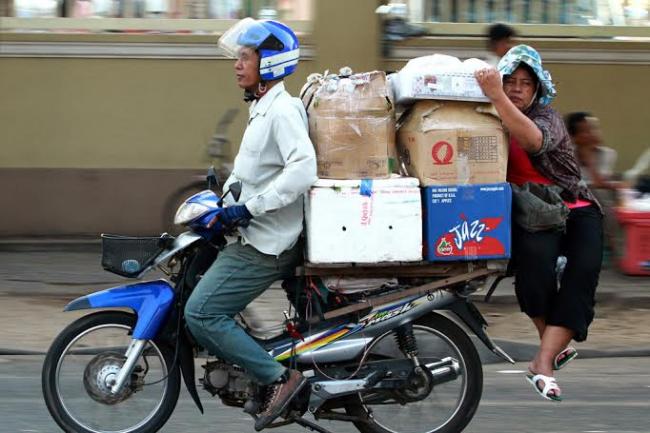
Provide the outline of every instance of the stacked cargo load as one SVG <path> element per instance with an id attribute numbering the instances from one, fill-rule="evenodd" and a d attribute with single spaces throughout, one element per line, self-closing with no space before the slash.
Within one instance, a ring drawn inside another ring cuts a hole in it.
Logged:
<path id="1" fill-rule="evenodd" d="M 496 112 L 481 91 L 473 75 L 474 71 L 488 65 L 474 58 L 463 62 L 450 56 L 434 55 L 413 60 L 402 70 L 386 79 L 384 72 L 311 75 L 301 94 L 309 119 L 310 136 L 316 148 L 319 180 L 307 193 L 306 208 L 307 260 L 312 263 L 367 263 L 437 261 L 463 261 L 509 258 L 511 249 L 510 234 L 511 191 L 506 181 L 508 139 Z M 397 125 L 395 119 L 395 99 L 403 112 Z"/>
<path id="2" fill-rule="evenodd" d="M 394 105 L 384 71 L 353 74 L 348 71 L 340 74 L 311 75 L 301 94 L 308 115 L 310 135 L 316 149 L 319 181 L 308 192 L 305 205 L 307 244 L 307 260 L 312 263 L 364 263 L 422 261 L 422 215 L 421 196 L 418 179 L 395 175 L 397 157 Z"/>
<path id="3" fill-rule="evenodd" d="M 474 58 L 463 62 L 453 57 L 436 54 L 411 60 L 402 70 L 390 77 L 396 100 L 405 110 L 398 125 L 397 146 L 401 164 L 410 175 L 418 178 L 422 187 L 424 256 L 427 261 L 448 261 L 507 258 L 511 255 L 510 232 L 511 190 L 506 180 L 508 139 L 494 108 L 483 94 L 474 77 L 474 71 L 488 66 L 483 62 Z"/>

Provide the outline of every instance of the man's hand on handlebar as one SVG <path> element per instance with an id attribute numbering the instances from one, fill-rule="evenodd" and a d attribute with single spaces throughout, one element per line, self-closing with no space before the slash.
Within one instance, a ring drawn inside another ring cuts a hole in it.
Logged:
<path id="1" fill-rule="evenodd" d="M 246 227 L 253 217 L 248 210 L 245 205 L 235 205 L 233 206 L 225 207 L 222 212 L 215 216 L 208 224 L 208 228 L 210 228 L 218 221 L 222 223 L 224 227 L 234 227 L 239 226 Z"/>

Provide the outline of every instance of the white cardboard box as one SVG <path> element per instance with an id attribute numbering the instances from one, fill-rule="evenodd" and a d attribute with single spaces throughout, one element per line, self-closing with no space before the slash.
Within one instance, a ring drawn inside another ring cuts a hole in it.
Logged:
<path id="1" fill-rule="evenodd" d="M 371 263 L 395 261 L 422 261 L 422 220 L 421 197 L 418 178 L 395 177 L 390 179 L 358 180 L 343 180 L 321 179 L 309 190 L 305 203 L 307 244 L 307 260 L 312 263 Z"/>
<path id="2" fill-rule="evenodd" d="M 426 99 L 434 99 L 489 102 L 489 100 L 482 92 L 473 74 L 460 72 L 443 72 L 435 73 L 420 74 L 400 73 L 390 80 L 397 104 L 407 104 L 415 100 Z"/>
<path id="3" fill-rule="evenodd" d="M 404 68 L 398 72 L 389 76 L 389 81 L 396 103 L 404 105 L 422 99 L 462 100 L 466 101 L 489 102 L 488 98 L 484 95 L 474 76 L 474 71 L 488 66 L 486 62 L 476 59 L 469 59 L 464 62 L 455 57 L 437 54 L 411 59 Z"/>

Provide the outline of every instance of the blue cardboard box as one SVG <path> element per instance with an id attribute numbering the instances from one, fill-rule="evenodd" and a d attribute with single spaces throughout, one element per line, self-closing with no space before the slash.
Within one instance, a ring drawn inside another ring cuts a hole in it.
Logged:
<path id="1" fill-rule="evenodd" d="M 423 228 L 424 258 L 429 261 L 453 261 L 509 258 L 511 251 L 511 207 L 512 197 L 510 185 L 506 183 L 492 184 L 431 186 L 422 188 L 423 200 Z"/>

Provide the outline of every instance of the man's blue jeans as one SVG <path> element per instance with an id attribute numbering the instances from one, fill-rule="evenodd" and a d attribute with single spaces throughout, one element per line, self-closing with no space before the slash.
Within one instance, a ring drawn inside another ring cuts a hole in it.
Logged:
<path id="1" fill-rule="evenodd" d="M 284 252 L 278 257 L 261 253 L 250 245 L 243 245 L 239 242 L 226 246 L 196 286 L 185 307 L 185 319 L 192 334 L 210 353 L 244 368 L 251 376 L 264 385 L 272 383 L 284 373 L 285 367 L 276 361 L 239 326 L 233 317 L 267 289 L 273 282 L 293 275 L 300 258 L 302 250 L 299 244 Z"/>

